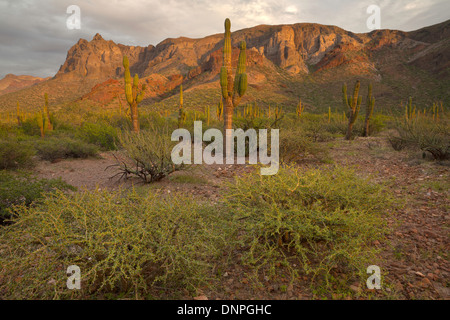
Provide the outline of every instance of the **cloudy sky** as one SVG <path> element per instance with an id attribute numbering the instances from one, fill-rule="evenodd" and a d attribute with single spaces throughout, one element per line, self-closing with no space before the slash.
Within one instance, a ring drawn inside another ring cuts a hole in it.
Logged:
<path id="1" fill-rule="evenodd" d="M 409 31 L 450 19 L 450 0 L 233 0 L 229 1 L 223 0 L 0 0 L 0 79 L 9 73 L 31 75 L 45 77 L 54 75 L 65 61 L 67 50 L 81 38 L 89 40 L 98 32 L 106 39 L 125 44 L 146 46 L 150 44 L 155 45 L 167 38 L 183 36 L 197 38 L 212 34 L 223 32 L 223 21 L 227 16 L 232 20 L 232 31 L 261 24 L 286 24 L 308 22 L 335 25 L 354 32 L 368 32 L 367 21 L 370 15 L 366 9 L 371 5 L 378 5 L 381 9 L 381 28 Z M 69 5 L 77 5 L 81 11 L 81 30 L 68 30 L 66 22 L 71 15 L 66 12 Z"/>

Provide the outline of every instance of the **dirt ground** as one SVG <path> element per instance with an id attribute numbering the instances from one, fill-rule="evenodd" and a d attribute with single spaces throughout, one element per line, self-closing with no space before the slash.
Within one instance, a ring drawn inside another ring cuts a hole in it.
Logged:
<path id="1" fill-rule="evenodd" d="M 450 167 L 448 163 L 439 163 L 426 159 L 422 159 L 422 155 L 393 151 L 383 137 L 359 138 L 351 142 L 340 140 L 333 142 L 331 153 L 334 163 L 355 167 L 363 175 L 371 175 L 374 181 L 388 183 L 391 192 L 404 204 L 386 217 L 391 230 L 386 242 L 374 244 L 382 249 L 381 259 L 378 263 L 382 269 L 383 289 L 378 292 L 371 292 L 372 296 L 384 299 L 450 299 L 449 276 L 450 271 L 449 258 L 449 193 Z M 90 190 L 97 188 L 115 190 L 121 188 L 130 188 L 134 185 L 142 185 L 138 179 L 121 180 L 109 178 L 116 173 L 114 168 L 105 169 L 116 163 L 113 153 L 102 153 L 100 159 L 66 160 L 55 163 L 41 162 L 37 168 L 37 175 L 44 178 L 61 178 L 68 183 L 81 189 L 86 188 Z M 207 289 L 198 299 L 310 299 L 315 297 L 308 288 L 308 278 L 301 278 L 292 285 L 281 274 L 278 280 L 258 289 L 250 285 L 246 275 L 248 270 L 236 263 L 230 265 L 230 270 L 225 270 L 223 283 L 213 291 Z M 218 201 L 224 181 L 232 181 L 234 176 L 253 169 L 247 166 L 215 165 L 194 167 L 186 172 L 178 172 L 147 188 L 156 188 L 168 193 L 178 191 L 190 193 L 208 201 Z M 354 283 L 350 288 L 353 293 L 351 298 L 366 298 L 369 292 L 364 283 Z M 349 299 L 344 295 L 333 295 L 333 299 Z M 307 162 L 303 166 L 311 166 Z M 238 260 L 238 252 L 234 256 Z"/>

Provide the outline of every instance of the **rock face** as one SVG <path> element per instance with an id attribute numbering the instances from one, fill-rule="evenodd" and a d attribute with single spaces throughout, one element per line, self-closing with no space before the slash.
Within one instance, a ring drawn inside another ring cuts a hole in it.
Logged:
<path id="1" fill-rule="evenodd" d="M 271 26 L 263 25 L 238 31 L 232 34 L 233 47 L 237 48 L 240 41 L 246 40 L 249 54 L 248 65 L 257 65 L 272 64 L 294 74 L 318 72 L 356 63 L 360 64 L 370 72 L 377 72 L 374 63 L 370 58 L 370 53 L 387 47 L 391 48 L 408 43 L 409 48 L 420 47 L 425 50 L 432 44 L 423 41 L 427 38 L 428 32 L 421 30 L 411 33 L 387 30 L 382 30 L 364 34 L 355 34 L 334 26 L 302 23 L 291 25 Z M 138 73 L 141 78 L 157 73 L 167 77 L 178 73 L 189 80 L 205 72 L 218 73 L 222 60 L 223 35 L 219 34 L 199 39 L 180 38 L 174 39 L 166 39 L 155 47 L 151 45 L 147 47 L 131 47 L 104 40 L 98 33 L 90 42 L 82 39 L 69 50 L 66 61 L 55 77 L 65 80 L 88 79 L 96 79 L 100 82 L 112 78 L 118 78 L 123 75 L 122 58 L 124 54 L 129 57 L 132 73 Z M 439 27 L 446 31 L 450 25 L 448 21 Z M 432 40 L 449 42 L 446 37 Z M 448 49 L 445 45 L 444 57 L 448 57 Z M 439 53 L 432 56 L 435 61 L 440 57 Z M 417 64 L 424 65 L 421 61 L 418 56 Z M 233 54 L 235 60 L 237 55 L 234 49 Z"/>
<path id="2" fill-rule="evenodd" d="M 7 74 L 4 78 L 0 80 L 0 95 L 17 91 L 34 85 L 43 81 L 47 80 L 47 79 L 36 77 L 25 75 L 19 75 Z"/>
<path id="3" fill-rule="evenodd" d="M 239 53 L 238 44 L 245 39 L 247 45 L 247 71 L 250 85 L 257 90 L 264 89 L 280 95 L 296 95 L 296 84 L 287 89 L 281 77 L 301 83 L 306 76 L 330 83 L 342 82 L 357 77 L 362 77 L 374 81 L 382 81 L 385 77 L 401 82 L 401 87 L 410 87 L 411 82 L 417 83 L 413 72 L 408 76 L 412 81 L 403 77 L 409 65 L 422 70 L 437 78 L 448 79 L 450 67 L 450 20 L 443 23 L 411 32 L 388 30 L 379 30 L 368 33 L 356 34 L 337 27 L 304 23 L 278 26 L 262 25 L 237 31 L 232 34 L 232 65 L 236 66 Z M 177 93 L 176 87 L 185 82 L 185 89 L 205 86 L 218 87 L 218 77 L 223 57 L 223 34 L 216 34 L 201 39 L 179 38 L 165 40 L 155 46 L 127 46 L 103 39 L 101 35 L 96 34 L 91 41 L 80 39 L 68 52 L 66 60 L 53 79 L 27 89 L 30 103 L 40 103 L 42 96 L 41 92 L 49 92 L 55 101 L 72 101 L 79 98 L 90 99 L 106 105 L 123 92 L 123 71 L 122 60 L 124 55 L 128 56 L 132 75 L 137 72 L 142 83 L 147 82 L 149 89 L 146 98 L 166 98 Z M 6 84 L 5 79 L 0 81 L 0 92 L 6 88 L 20 88 L 18 82 Z M 5 96 L 0 101 L 0 105 L 12 107 L 17 99 Z M 410 93 L 386 92 L 386 99 L 397 99 L 396 94 L 406 95 Z M 41 79 L 30 80 L 27 85 Z"/>

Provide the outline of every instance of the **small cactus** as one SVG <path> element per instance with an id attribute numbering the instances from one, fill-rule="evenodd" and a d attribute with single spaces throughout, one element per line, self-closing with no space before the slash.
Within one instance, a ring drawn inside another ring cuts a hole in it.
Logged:
<path id="1" fill-rule="evenodd" d="M 352 132 L 353 126 L 356 121 L 357 117 L 359 113 L 362 101 L 362 97 L 359 94 L 360 85 L 360 81 L 358 80 L 355 85 L 353 96 L 347 96 L 347 86 L 348 85 L 344 84 L 342 89 L 344 106 L 348 108 L 347 116 L 348 120 L 348 127 L 346 137 L 347 140 L 350 140 L 352 136 Z"/>
<path id="2" fill-rule="evenodd" d="M 180 128 L 185 124 L 186 118 L 186 114 L 183 107 L 183 88 L 181 84 L 180 89 L 180 103 L 178 119 L 178 128 Z"/>
<path id="3" fill-rule="evenodd" d="M 217 111 L 217 120 L 220 121 L 223 115 L 223 103 L 222 99 L 221 99 L 218 104 Z"/>
<path id="4" fill-rule="evenodd" d="M 18 126 L 21 126 L 23 121 L 22 116 L 20 110 L 20 105 L 18 100 L 17 103 L 17 118 Z"/>
<path id="5" fill-rule="evenodd" d="M 370 121 L 372 117 L 374 109 L 375 102 L 375 98 L 372 95 L 372 84 L 369 84 L 368 88 L 368 92 L 366 109 L 366 113 L 364 129 L 363 135 L 364 137 L 368 137 L 370 133 L 369 130 L 370 125 Z"/>
<path id="6" fill-rule="evenodd" d="M 299 103 L 296 109 L 296 113 L 298 118 L 300 118 L 304 110 L 304 104 L 303 106 L 302 102 L 300 98 Z"/>
<path id="7" fill-rule="evenodd" d="M 207 124 L 208 127 L 210 124 L 210 106 L 206 106 L 205 109 L 205 113 Z"/>
<path id="8" fill-rule="evenodd" d="M 44 113 L 41 109 L 37 114 L 37 121 L 40 129 L 41 137 L 42 138 L 46 137 L 45 136 L 46 126 L 45 128 L 46 121 L 46 117 L 45 119 Z"/>
<path id="9" fill-rule="evenodd" d="M 48 94 L 46 93 L 45 92 L 44 97 L 45 101 L 44 112 L 46 116 L 47 128 L 48 131 L 52 131 L 53 129 L 53 125 L 51 121 L 51 118 L 49 109 Z"/>

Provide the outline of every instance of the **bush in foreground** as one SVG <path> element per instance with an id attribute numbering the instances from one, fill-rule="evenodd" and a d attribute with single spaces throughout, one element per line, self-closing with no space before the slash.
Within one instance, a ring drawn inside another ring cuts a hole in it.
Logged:
<path id="1" fill-rule="evenodd" d="M 128 157 L 133 161 L 134 165 L 130 165 L 124 162 L 120 162 L 116 166 L 119 172 L 117 175 L 121 175 L 126 178 L 130 175 L 139 177 L 146 183 L 150 183 L 158 181 L 164 178 L 174 172 L 183 169 L 183 165 L 176 165 L 172 162 L 171 155 L 172 150 L 176 143 L 171 141 L 171 136 L 167 124 L 161 128 L 151 127 L 150 129 L 142 130 L 138 133 L 125 131 L 118 136 L 121 144 L 125 150 Z"/>
<path id="2" fill-rule="evenodd" d="M 229 220 L 214 208 L 198 203 L 191 198 L 179 196 L 165 200 L 153 194 L 139 196 L 133 192 L 126 194 L 94 191 L 67 195 L 61 192 L 45 198 L 39 206 L 29 208 L 24 206 L 16 208 L 17 216 L 13 224 L 0 230 L 0 296 L 7 298 L 28 299 L 102 298 L 105 294 L 135 298 L 144 297 L 154 290 L 153 286 L 164 286 L 172 294 L 181 288 L 191 289 L 204 284 L 213 276 L 214 262 L 220 257 L 221 247 L 226 243 L 227 233 L 223 221 Z M 69 265 L 79 265 L 82 275 L 81 290 L 69 291 L 66 286 L 67 276 L 66 271 Z"/>
<path id="3" fill-rule="evenodd" d="M 60 179 L 53 179 L 49 180 L 45 179 L 38 179 L 26 173 L 11 173 L 4 171 L 0 171 L 0 222 L 6 219 L 10 219 L 13 211 L 13 207 L 19 205 L 29 206 L 43 198 L 44 193 L 54 192 L 56 190 L 74 190 L 74 187 L 67 184 Z"/>
<path id="4" fill-rule="evenodd" d="M 373 241 L 381 239 L 385 231 L 382 216 L 389 202 L 386 194 L 383 188 L 357 176 L 352 170 L 341 168 L 303 171 L 300 169 L 282 168 L 276 176 L 261 176 L 256 173 L 237 179 L 236 183 L 229 186 L 229 193 L 227 203 L 240 229 L 242 250 L 245 252 L 243 262 L 254 269 L 258 276 L 258 271 L 263 270 L 274 275 L 277 265 L 281 264 L 288 269 L 293 278 L 302 273 L 311 274 L 321 283 L 323 279 L 327 285 L 336 271 L 353 277 L 360 273 L 365 273 L 365 269 L 374 262 L 376 250 L 371 246 Z"/>

